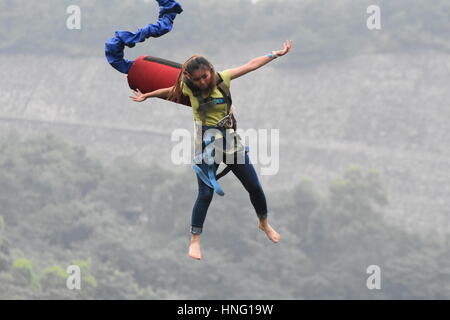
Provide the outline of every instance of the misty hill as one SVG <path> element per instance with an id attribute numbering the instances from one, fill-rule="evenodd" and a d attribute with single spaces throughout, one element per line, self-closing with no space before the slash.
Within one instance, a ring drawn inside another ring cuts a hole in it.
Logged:
<path id="1" fill-rule="evenodd" d="M 445 102 L 449 96 L 446 81 L 450 74 L 450 64 L 448 55 L 431 51 L 420 54 L 363 55 L 347 60 L 325 64 L 315 68 L 284 70 L 275 69 L 276 62 L 231 83 L 234 101 L 238 109 L 239 128 L 280 129 L 280 167 L 277 175 L 260 177 L 269 189 L 291 188 L 300 177 L 309 177 L 324 186 L 340 172 L 353 165 L 377 169 L 384 179 L 391 198 L 392 212 L 391 217 L 409 228 L 433 231 L 436 225 L 444 228 L 447 215 L 448 174 L 446 168 L 449 163 L 445 141 L 449 140 L 447 127 L 450 115 Z M 189 170 L 188 166 L 174 166 L 170 159 L 171 151 L 175 143 L 170 140 L 172 132 L 180 127 L 193 132 L 192 116 L 189 108 L 157 99 L 138 104 L 130 100 L 125 76 L 116 72 L 100 58 L 79 59 L 49 56 L 10 55 L 3 58 L 1 67 L 8 76 L 0 80 L 2 131 L 12 128 L 19 128 L 21 132 L 31 134 L 44 130 L 48 130 L 89 148 L 99 157 L 109 161 L 121 155 L 132 156 L 138 161 L 148 164 L 156 163 L 170 170 Z M 293 52 L 291 59 L 301 59 L 301 53 Z M 25 118 L 34 122 L 22 122 Z M 228 68 L 234 65 L 223 65 Z"/>

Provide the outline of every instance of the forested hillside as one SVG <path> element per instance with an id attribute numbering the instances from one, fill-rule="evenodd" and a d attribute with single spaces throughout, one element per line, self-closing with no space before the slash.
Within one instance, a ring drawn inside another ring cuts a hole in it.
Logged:
<path id="1" fill-rule="evenodd" d="M 445 244 L 412 235 L 386 222 L 382 213 L 388 204 L 382 181 L 377 173 L 359 168 L 353 168 L 331 183 L 326 193 L 319 193 L 312 180 L 297 181 L 293 191 L 270 194 L 272 222 L 283 235 L 282 243 L 274 245 L 257 228 L 257 221 L 239 184 L 231 178 L 225 179 L 226 198 L 213 201 L 204 234 L 204 262 L 194 262 L 187 256 L 188 230 L 193 195 L 192 172 L 176 176 L 158 168 L 139 165 L 128 159 L 120 159 L 109 167 L 89 156 L 83 147 L 69 145 L 51 135 L 23 141 L 10 136 L 10 143 L 1 145 L 0 168 L 1 199 L 0 298 L 7 299 L 51 298 L 111 299 L 158 299 L 181 298 L 195 299 L 226 298 L 268 299 L 266 288 L 270 287 L 270 299 L 330 298 L 381 299 L 449 298 L 448 252 Z M 366 286 L 366 268 L 374 263 L 382 268 L 382 290 L 369 291 Z M 71 291 L 66 288 L 66 267 L 73 264 L 80 265 L 82 272 L 82 289 Z"/>

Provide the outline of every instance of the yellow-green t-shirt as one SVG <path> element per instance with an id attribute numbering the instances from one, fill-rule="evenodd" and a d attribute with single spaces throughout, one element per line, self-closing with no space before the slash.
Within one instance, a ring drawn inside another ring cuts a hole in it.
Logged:
<path id="1" fill-rule="evenodd" d="M 208 126 L 215 126 L 219 120 L 227 115 L 227 103 L 221 103 L 217 104 L 206 112 L 205 119 L 205 124 Z M 199 112 L 199 103 L 188 86 L 182 83 L 182 92 L 184 95 L 189 97 L 191 103 L 194 119 L 196 121 L 202 121 Z M 230 69 L 225 71 L 219 72 L 226 86 L 230 89 L 231 75 Z M 211 95 L 210 94 L 211 98 L 224 98 L 217 86 Z M 201 97 L 206 98 L 206 95 Z"/>

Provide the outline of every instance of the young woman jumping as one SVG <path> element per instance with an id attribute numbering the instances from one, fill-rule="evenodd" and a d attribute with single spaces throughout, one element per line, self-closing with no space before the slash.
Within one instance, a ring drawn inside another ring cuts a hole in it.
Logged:
<path id="1" fill-rule="evenodd" d="M 235 135 L 230 137 L 229 132 L 235 132 L 236 126 L 229 91 L 231 80 L 238 78 L 263 66 L 277 58 L 286 54 L 290 51 L 293 42 L 289 40 L 284 43 L 284 48 L 253 59 L 249 62 L 239 67 L 216 73 L 214 66 L 203 56 L 195 55 L 189 58 L 182 66 L 179 77 L 175 84 L 171 87 L 160 89 L 147 93 L 143 93 L 138 89 L 133 91 L 134 95 L 129 97 L 134 101 L 141 102 L 149 98 L 161 98 L 176 102 L 180 102 L 183 95 L 189 97 L 192 108 L 194 119 L 201 133 L 200 150 L 196 153 L 201 159 L 194 164 L 193 168 L 197 174 L 198 194 L 192 213 L 191 224 L 191 240 L 189 248 L 189 257 L 196 259 L 201 259 L 200 237 L 208 209 L 213 197 L 214 192 L 223 195 L 217 180 L 221 174 L 216 175 L 216 171 L 221 161 L 225 162 L 227 171 L 232 171 L 248 192 L 252 204 L 259 220 L 259 228 L 264 231 L 268 238 L 275 243 L 280 242 L 280 235 L 271 226 L 268 221 L 268 213 L 265 195 L 254 168 L 249 159 L 247 152 L 242 152 L 243 161 L 236 161 L 236 155 L 231 161 L 223 156 L 226 152 L 219 156 L 219 162 L 217 158 L 217 152 L 206 152 L 208 147 L 216 141 L 221 141 L 222 146 L 230 143 L 235 146 L 232 152 L 238 153 L 239 146 Z M 207 159 L 208 155 L 217 159 L 213 163 Z M 211 135 L 206 135 L 212 129 L 217 131 Z"/>

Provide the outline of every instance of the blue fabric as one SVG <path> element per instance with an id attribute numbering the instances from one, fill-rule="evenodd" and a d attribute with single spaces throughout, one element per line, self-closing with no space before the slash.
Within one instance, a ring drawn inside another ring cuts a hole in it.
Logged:
<path id="1" fill-rule="evenodd" d="M 216 104 L 222 104 L 226 103 L 225 99 L 223 98 L 214 98 Z"/>
<path id="2" fill-rule="evenodd" d="M 209 166 L 200 166 L 196 164 L 193 164 L 192 167 L 194 171 L 201 180 L 208 186 L 214 189 L 214 187 L 211 183 L 209 178 L 208 167 Z M 217 170 L 217 168 L 214 169 Z"/>
<path id="3" fill-rule="evenodd" d="M 105 44 L 105 56 L 112 67 L 121 72 L 127 74 L 134 61 L 129 60 L 124 58 L 124 47 L 126 46 L 131 48 L 135 46 L 136 43 L 145 41 L 148 37 L 159 37 L 171 31 L 173 26 L 173 22 L 177 14 L 181 13 L 183 10 L 180 4 L 174 0 L 157 0 L 160 8 L 158 21 L 154 24 L 149 24 L 143 28 L 139 29 L 135 33 L 127 31 L 116 31 L 114 37 L 108 40 Z"/>
<path id="4" fill-rule="evenodd" d="M 204 170 L 197 170 L 194 166 L 193 168 L 201 179 L 209 186 L 213 188 L 216 193 L 222 196 L 224 195 L 224 193 L 216 179 L 216 173 L 217 167 L 214 166 L 215 162 L 214 154 L 215 156 L 215 150 L 212 144 L 216 138 L 213 134 L 206 134 L 204 138 L 204 144 L 205 146 L 203 154 L 203 159 L 207 166 L 207 178 L 206 180 L 203 174 Z M 196 166 L 196 164 L 193 165 Z"/>
<path id="5" fill-rule="evenodd" d="M 215 160 L 215 149 L 212 144 L 215 139 L 215 130 L 219 130 L 224 138 L 222 148 L 225 147 L 226 129 L 221 127 L 213 126 L 203 126 L 201 131 L 205 133 L 204 134 L 202 145 L 202 153 L 196 156 L 193 161 L 192 168 L 196 173 L 201 180 L 208 186 L 214 189 L 215 192 L 221 196 L 224 196 L 224 193 L 217 180 L 218 180 L 225 175 L 232 169 L 228 165 L 222 172 L 216 175 L 217 167 L 214 166 Z M 245 146 L 245 152 L 249 152 L 249 148 Z M 209 129 L 215 129 L 211 132 L 208 132 Z M 202 166 L 198 166 L 202 163 L 205 164 Z M 222 161 L 226 164 L 226 159 Z M 236 160 L 236 154 L 235 157 Z"/>

